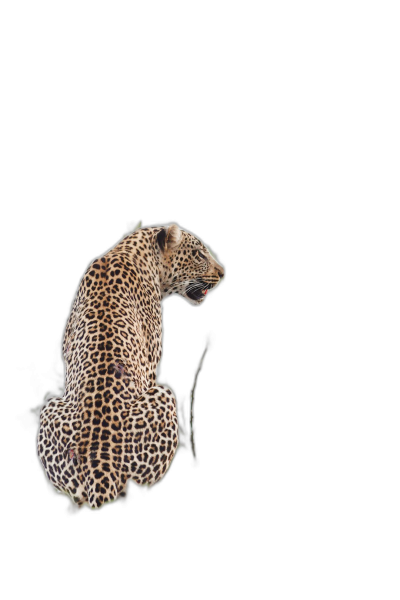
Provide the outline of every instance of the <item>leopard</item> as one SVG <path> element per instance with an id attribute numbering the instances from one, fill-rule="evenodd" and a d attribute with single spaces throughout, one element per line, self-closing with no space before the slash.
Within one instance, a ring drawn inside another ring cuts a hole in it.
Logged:
<path id="1" fill-rule="evenodd" d="M 67 494 L 76 505 L 97 508 L 126 494 L 127 482 L 131 480 L 140 485 L 153 485 L 165 475 L 175 455 L 179 441 L 176 397 L 168 386 L 156 384 L 156 373 L 162 352 L 162 315 L 161 300 L 173 294 L 179 294 L 194 305 L 202 305 L 208 292 L 219 284 L 225 272 L 212 253 L 196 236 L 174 224 L 141 228 L 128 235 L 102 256 L 90 263 L 79 285 L 65 329 L 62 348 L 65 371 L 64 396 L 49 399 L 41 410 L 37 447 L 38 456 L 49 480 L 58 491 Z"/>

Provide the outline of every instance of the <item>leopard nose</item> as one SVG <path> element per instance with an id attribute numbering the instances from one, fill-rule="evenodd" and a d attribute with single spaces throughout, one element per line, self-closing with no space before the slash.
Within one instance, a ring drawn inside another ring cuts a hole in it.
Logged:
<path id="1" fill-rule="evenodd" d="M 218 271 L 218 274 L 221 280 L 224 276 L 224 269 L 223 271 L 222 269 Z"/>

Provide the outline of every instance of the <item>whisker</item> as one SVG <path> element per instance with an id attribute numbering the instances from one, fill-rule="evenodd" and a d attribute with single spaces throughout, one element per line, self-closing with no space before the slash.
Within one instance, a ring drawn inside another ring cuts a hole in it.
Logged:
<path id="1" fill-rule="evenodd" d="M 204 284 L 203 284 L 199 282 L 195 282 L 191 284 L 185 289 L 190 290 L 197 289 L 201 289 L 205 287 Z"/>

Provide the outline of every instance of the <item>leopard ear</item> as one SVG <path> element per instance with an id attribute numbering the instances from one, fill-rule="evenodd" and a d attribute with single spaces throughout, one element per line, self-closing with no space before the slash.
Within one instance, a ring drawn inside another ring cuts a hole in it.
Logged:
<path id="1" fill-rule="evenodd" d="M 166 228 L 162 228 L 157 235 L 157 241 L 160 248 L 162 252 L 172 249 L 176 248 L 179 244 L 181 240 L 182 236 L 182 232 L 178 226 L 174 224 Z"/>
<path id="2" fill-rule="evenodd" d="M 158 234 L 157 235 L 157 241 L 160 248 L 162 252 L 164 251 L 165 247 L 165 242 L 167 234 L 167 232 L 165 228 L 162 228 Z"/>
<path id="3" fill-rule="evenodd" d="M 166 248 L 168 249 L 172 249 L 177 247 L 181 241 L 182 236 L 182 232 L 181 229 L 176 225 L 174 224 L 169 227 L 168 228 L 166 234 Z"/>

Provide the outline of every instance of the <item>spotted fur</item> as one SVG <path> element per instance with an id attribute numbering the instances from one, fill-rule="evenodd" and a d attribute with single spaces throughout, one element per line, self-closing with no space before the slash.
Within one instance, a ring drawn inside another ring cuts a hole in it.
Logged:
<path id="1" fill-rule="evenodd" d="M 49 400 L 41 411 L 38 441 L 38 453 L 48 478 L 58 490 L 68 493 L 79 506 L 86 502 L 92 507 L 98 507 L 124 493 L 129 478 L 140 484 L 153 484 L 165 474 L 174 456 L 178 443 L 178 428 L 175 397 L 169 388 L 156 384 L 156 369 L 161 356 L 161 298 L 177 292 L 195 304 L 200 304 L 208 291 L 223 277 L 224 271 L 201 242 L 191 234 L 173 226 L 140 229 L 127 237 L 111 250 L 89 266 L 80 284 L 66 327 L 63 344 L 63 354 L 66 367 L 65 396 Z"/>

